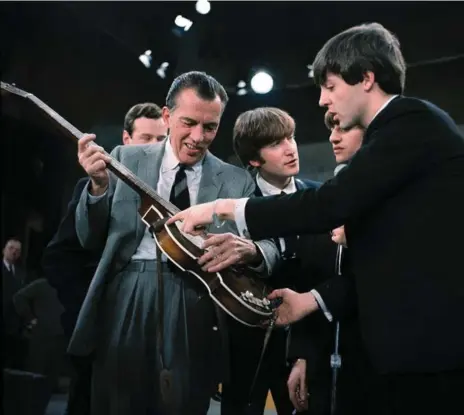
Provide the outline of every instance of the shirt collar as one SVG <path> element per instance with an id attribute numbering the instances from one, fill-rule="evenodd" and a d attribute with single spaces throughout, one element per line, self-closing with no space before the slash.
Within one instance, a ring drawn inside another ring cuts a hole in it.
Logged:
<path id="1" fill-rule="evenodd" d="M 175 170 L 179 165 L 179 161 L 174 153 L 173 149 L 170 142 L 170 137 L 168 137 L 166 141 L 165 150 L 162 163 L 162 173 L 164 173 L 171 170 Z M 195 174 L 201 173 L 202 167 L 203 162 L 204 158 L 195 164 L 187 169 L 185 170 L 193 170 Z"/>
<path id="2" fill-rule="evenodd" d="M 336 166 L 334 170 L 334 176 L 336 176 L 342 169 L 346 167 L 348 163 L 346 161 L 345 163 L 341 163 Z"/>
<path id="3" fill-rule="evenodd" d="M 11 272 L 13 269 L 14 271 L 14 265 L 9 263 L 6 259 L 3 259 L 3 262 L 6 268 Z"/>
<path id="4" fill-rule="evenodd" d="M 256 180 L 257 184 L 264 196 L 268 196 L 281 194 L 283 190 L 286 194 L 290 194 L 296 192 L 296 186 L 294 177 L 292 177 L 288 185 L 284 189 L 280 189 L 266 181 L 259 173 L 257 173 Z"/>
<path id="5" fill-rule="evenodd" d="M 371 123 L 377 117 L 380 112 L 384 110 L 391 101 L 399 95 L 394 95 L 388 99 L 376 113 L 370 122 Z"/>

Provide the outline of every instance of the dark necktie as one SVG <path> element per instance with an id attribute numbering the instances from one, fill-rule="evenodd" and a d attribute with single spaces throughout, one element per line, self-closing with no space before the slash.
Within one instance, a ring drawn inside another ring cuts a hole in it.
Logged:
<path id="1" fill-rule="evenodd" d="M 188 191 L 186 172 L 185 173 L 186 166 L 179 164 L 179 169 L 176 174 L 174 182 L 171 189 L 170 202 L 172 203 L 181 210 L 184 210 L 190 207 L 190 202 L 189 189 Z"/>
<path id="2" fill-rule="evenodd" d="M 185 169 L 186 169 L 186 165 L 179 164 L 179 168 L 176 174 L 174 182 L 171 189 L 170 198 L 170 202 L 172 203 L 181 210 L 184 210 L 190 207 L 190 200 Z M 170 261 L 168 261 L 167 265 L 171 272 L 176 273 L 176 274 L 180 272 L 179 268 Z"/>
<path id="3" fill-rule="evenodd" d="M 297 251 L 298 241 L 298 237 L 296 236 L 289 236 L 284 238 L 285 244 L 285 249 L 283 253 L 282 253 L 285 260 L 295 257 Z M 282 191 L 280 195 L 285 195 L 286 193 Z"/>

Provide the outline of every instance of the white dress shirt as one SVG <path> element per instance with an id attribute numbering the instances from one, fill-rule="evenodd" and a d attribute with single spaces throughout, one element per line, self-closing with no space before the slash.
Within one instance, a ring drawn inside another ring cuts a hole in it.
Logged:
<path id="1" fill-rule="evenodd" d="M 3 259 L 3 262 L 8 271 L 13 273 L 14 276 L 15 273 L 15 269 L 14 265 L 9 263 L 6 259 Z"/>
<path id="2" fill-rule="evenodd" d="M 179 169 L 179 161 L 174 153 L 169 138 L 166 142 L 165 151 L 161 164 L 159 174 L 159 178 L 157 186 L 157 193 L 166 200 L 169 200 L 172 187 L 177 173 Z M 197 201 L 201 177 L 202 173 L 203 161 L 201 160 L 194 165 L 185 169 L 191 205 L 195 205 Z M 136 251 L 131 259 L 134 260 L 151 260 L 156 259 L 156 245 L 147 226 L 143 237 Z M 162 258 L 163 262 L 167 261 L 166 257 L 163 253 Z"/>
<path id="3" fill-rule="evenodd" d="M 169 137 L 166 141 L 165 150 L 162 160 L 159 172 L 159 177 L 156 190 L 159 195 L 169 201 L 172 186 L 174 182 L 176 174 L 179 169 L 179 161 L 173 151 Z M 203 164 L 203 159 L 196 163 L 196 164 L 185 169 L 191 205 L 196 204 L 199 190 Z M 140 243 L 136 251 L 132 257 L 132 260 L 152 260 L 156 259 L 156 245 L 147 227 Z M 89 194 L 89 203 L 94 203 L 104 196 L 106 192 L 100 196 L 93 196 Z M 167 259 L 163 253 L 162 259 L 165 263 Z"/>
<path id="4" fill-rule="evenodd" d="M 291 194 L 297 191 L 294 177 L 292 177 L 289 183 L 284 189 L 280 189 L 266 181 L 258 172 L 256 179 L 257 185 L 261 191 L 264 196 L 269 196 L 278 195 L 283 192 L 287 194 Z M 284 238 L 279 238 L 279 243 L 281 248 L 281 252 L 285 252 L 286 247 Z"/>

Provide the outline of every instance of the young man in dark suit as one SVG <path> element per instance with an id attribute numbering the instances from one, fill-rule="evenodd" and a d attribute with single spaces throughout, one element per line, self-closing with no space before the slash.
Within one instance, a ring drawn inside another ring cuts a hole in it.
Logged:
<path id="1" fill-rule="evenodd" d="M 330 39 L 317 55 L 314 64 L 315 81 L 321 88 L 320 105 L 328 108 L 343 129 L 359 124 L 366 129 L 363 145 L 347 167 L 316 191 L 308 189 L 283 197 L 229 200 L 196 207 L 173 217 L 172 221 L 183 218 L 184 231 L 194 232 L 195 227 L 210 222 L 213 211 L 221 218 L 236 220 L 240 230 L 255 238 L 327 231 L 344 224 L 350 252 L 351 265 L 357 290 L 357 302 L 362 333 L 370 359 L 380 377 L 382 386 L 377 389 L 378 413 L 397 414 L 462 413 L 464 409 L 461 393 L 464 388 L 464 331 L 460 329 L 464 312 L 464 280 L 462 276 L 462 237 L 464 230 L 462 203 L 464 196 L 464 140 L 455 123 L 444 111 L 428 102 L 403 96 L 406 67 L 397 38 L 378 23 L 352 27 Z M 272 297 L 282 297 L 278 321 L 282 324 L 291 323 L 320 308 L 313 293 L 298 294 L 290 290 L 277 290 Z"/>
<path id="2" fill-rule="evenodd" d="M 248 407 L 250 390 L 264 344 L 265 330 L 258 328 L 249 328 L 229 318 L 230 380 L 223 384 L 221 415 L 261 415 L 265 407 L 267 395 L 270 389 L 278 415 L 290 415 L 293 409 L 286 386 L 290 368 L 287 363 L 287 345 L 288 329 L 277 328 L 272 334 L 261 364 L 256 383 L 252 391 L 251 406 Z M 277 108 L 264 107 L 254 109 L 241 114 L 235 122 L 233 134 L 233 144 L 235 152 L 241 162 L 253 174 L 256 184 L 255 196 L 287 194 L 306 188 L 317 188 L 321 183 L 296 178 L 299 172 L 299 163 L 298 148 L 295 139 L 295 122 L 289 114 Z M 277 239 L 276 243 L 282 256 L 282 263 L 269 282 L 272 287 L 282 287 L 295 286 L 297 276 L 300 270 L 299 245 L 298 237 Z"/>
<path id="3" fill-rule="evenodd" d="M 298 293 L 312 290 L 324 312 L 313 314 L 291 326 L 291 340 L 289 344 L 289 360 L 294 362 L 288 382 L 289 393 L 296 410 L 313 415 L 324 415 L 330 413 L 332 406 L 336 415 L 369 415 L 369 401 L 366 397 L 366 385 L 371 379 L 371 370 L 366 358 L 360 334 L 356 309 L 346 313 L 338 319 L 334 318 L 324 301 L 324 288 L 328 283 L 335 291 L 338 286 L 332 284 L 332 280 L 337 280 L 341 273 L 349 279 L 349 261 L 343 225 L 330 233 L 319 235 L 303 235 L 305 255 L 302 264 L 302 282 L 297 289 Z M 331 133 L 329 138 L 337 165 L 333 175 L 338 174 L 361 147 L 364 130 L 357 126 L 347 130 L 341 129 L 334 120 L 332 115 L 327 112 L 324 121 Z M 335 353 L 335 343 L 339 344 L 337 353 L 341 358 L 341 367 L 336 369 L 331 362 L 331 355 Z"/>

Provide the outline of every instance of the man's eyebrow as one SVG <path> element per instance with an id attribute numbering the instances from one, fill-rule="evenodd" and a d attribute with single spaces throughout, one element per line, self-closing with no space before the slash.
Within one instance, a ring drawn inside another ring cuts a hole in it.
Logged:
<path id="1" fill-rule="evenodd" d="M 188 121 L 194 123 L 198 123 L 197 121 L 186 116 L 179 117 L 183 120 L 186 121 Z"/>

